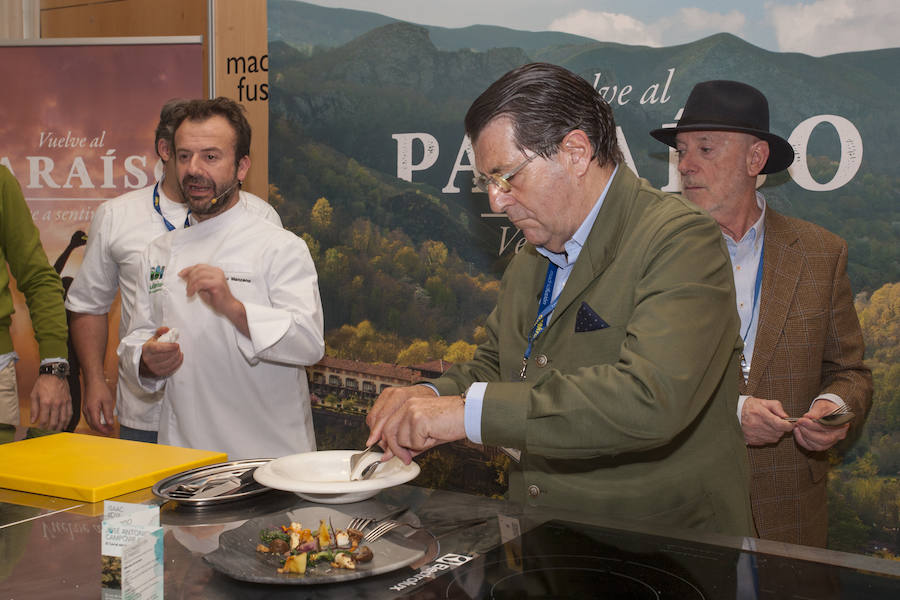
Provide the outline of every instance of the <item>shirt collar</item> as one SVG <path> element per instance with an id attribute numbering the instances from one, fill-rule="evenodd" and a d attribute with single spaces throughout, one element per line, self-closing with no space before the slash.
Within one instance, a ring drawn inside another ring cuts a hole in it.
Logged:
<path id="1" fill-rule="evenodd" d="M 609 189 L 618 169 L 617 164 L 599 197 L 582 223 L 572 236 L 564 245 L 564 251 L 559 253 L 553 252 L 543 247 L 537 247 L 537 251 L 561 268 L 567 268 L 574 264 L 592 229 Z"/>
<path id="2" fill-rule="evenodd" d="M 764 236 L 764 225 L 766 209 L 766 202 L 764 197 L 758 190 L 755 195 L 758 207 L 762 210 L 758 219 L 748 230 L 744 235 L 741 240 L 736 241 L 728 235 L 723 232 L 723 236 L 725 239 L 730 252 L 733 258 L 734 253 L 738 247 L 752 247 L 756 248 L 762 241 Z"/>

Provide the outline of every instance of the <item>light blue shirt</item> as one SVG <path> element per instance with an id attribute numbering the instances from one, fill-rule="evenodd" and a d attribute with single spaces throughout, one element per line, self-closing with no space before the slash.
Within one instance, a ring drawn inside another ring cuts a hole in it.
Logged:
<path id="1" fill-rule="evenodd" d="M 756 193 L 757 203 L 762 212 L 758 220 L 753 224 L 740 241 L 736 241 L 726 234 L 723 234 L 731 260 L 736 293 L 737 309 L 741 323 L 740 333 L 744 343 L 744 355 L 747 365 L 751 364 L 759 320 L 760 298 L 754 299 L 758 269 L 762 267 L 761 261 L 765 231 L 764 224 L 766 205 L 762 194 Z"/>
<path id="2" fill-rule="evenodd" d="M 752 366 L 752 360 L 758 328 L 761 300 L 761 296 L 754 302 L 755 287 L 758 269 L 762 268 L 761 259 L 765 234 L 764 222 L 766 209 L 766 201 L 758 191 L 756 195 L 757 204 L 761 211 L 760 217 L 745 234 L 740 241 L 735 241 L 729 235 L 723 233 L 732 264 L 736 295 L 737 310 L 741 321 L 741 334 L 744 344 L 743 356 L 748 366 Z M 838 396 L 830 393 L 818 395 L 812 402 L 810 406 L 818 399 L 828 399 L 840 407 L 846 403 Z M 749 396 L 740 394 L 737 409 L 737 415 L 740 422 L 744 402 Z"/>
<path id="3" fill-rule="evenodd" d="M 572 237 L 564 245 L 564 253 L 554 253 L 542 247 L 536 247 L 537 251 L 558 267 L 557 273 L 552 294 L 554 300 L 558 297 L 564 287 L 593 226 L 611 183 L 618 169 L 617 165 L 605 187 L 589 213 Z M 477 382 L 472 384 L 466 392 L 465 413 L 465 429 L 467 438 L 475 443 L 482 443 L 481 432 L 481 420 L 484 394 L 488 384 L 484 382 Z M 552 313 L 546 318 L 549 325 Z"/>

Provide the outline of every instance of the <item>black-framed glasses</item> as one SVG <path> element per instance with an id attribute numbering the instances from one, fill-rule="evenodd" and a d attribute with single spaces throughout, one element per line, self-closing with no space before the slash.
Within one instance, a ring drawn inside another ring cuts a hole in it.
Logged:
<path id="1" fill-rule="evenodd" d="M 535 158 L 539 155 L 535 154 L 530 157 L 507 173 L 502 175 L 490 174 L 486 175 L 482 174 L 478 174 L 474 179 L 475 186 L 482 192 L 488 193 L 490 184 L 494 184 L 501 192 L 508 193 L 511 188 L 509 181 L 514 176 Z"/>

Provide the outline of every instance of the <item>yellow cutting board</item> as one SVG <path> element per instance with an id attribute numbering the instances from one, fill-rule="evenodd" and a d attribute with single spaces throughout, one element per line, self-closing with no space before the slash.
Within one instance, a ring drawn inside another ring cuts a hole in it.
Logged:
<path id="1" fill-rule="evenodd" d="M 227 460 L 226 453 L 161 445 L 74 433 L 61 433 L 0 445 L 0 487 L 16 490 L 89 502 L 96 502 L 151 486 L 159 480 L 182 471 Z"/>

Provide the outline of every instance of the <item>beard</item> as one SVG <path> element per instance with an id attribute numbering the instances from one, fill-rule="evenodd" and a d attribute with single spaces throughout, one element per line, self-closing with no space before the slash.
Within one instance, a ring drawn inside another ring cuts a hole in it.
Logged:
<path id="1" fill-rule="evenodd" d="M 227 184 L 221 185 L 209 178 L 187 175 L 181 181 L 181 190 L 184 197 L 188 202 L 191 212 L 197 215 L 214 215 L 230 207 L 232 198 L 238 189 L 240 181 L 236 178 Z M 188 186 L 195 185 L 210 188 L 213 196 L 208 200 L 197 199 L 188 192 Z"/>

